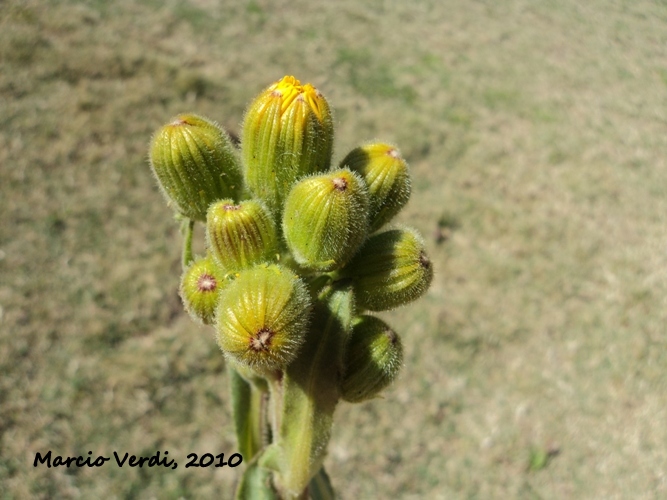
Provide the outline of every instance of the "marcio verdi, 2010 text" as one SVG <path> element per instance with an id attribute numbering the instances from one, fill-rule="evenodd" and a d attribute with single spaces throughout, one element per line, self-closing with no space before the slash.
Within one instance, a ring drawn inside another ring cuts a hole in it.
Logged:
<path id="1" fill-rule="evenodd" d="M 36 453 L 33 466 L 46 465 L 47 468 L 56 467 L 87 467 L 92 468 L 104 466 L 112 457 L 99 456 L 93 457 L 90 450 L 87 457 L 82 456 L 64 457 L 60 455 L 54 456 L 50 449 L 46 454 Z M 131 467 L 165 467 L 173 470 L 177 468 L 178 464 L 175 460 L 168 457 L 169 452 L 165 451 L 162 458 L 159 451 L 150 456 L 137 456 L 126 453 L 120 455 L 114 450 L 113 457 L 119 468 L 127 465 Z M 228 461 L 224 460 L 225 453 L 216 454 L 206 453 L 200 456 L 194 452 L 187 455 L 188 461 L 184 468 L 195 467 L 205 467 L 213 466 L 217 468 L 227 466 L 234 468 L 242 463 L 243 459 L 242 454 L 234 453 L 229 456 Z"/>

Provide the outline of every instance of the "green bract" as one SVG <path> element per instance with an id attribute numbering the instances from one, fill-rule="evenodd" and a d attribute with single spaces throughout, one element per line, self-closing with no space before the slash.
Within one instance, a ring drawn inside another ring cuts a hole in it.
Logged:
<path id="1" fill-rule="evenodd" d="M 268 210 L 259 202 L 255 200 L 242 201 L 238 206 L 231 200 L 223 200 L 210 206 L 207 216 L 206 237 L 209 248 L 213 256 L 221 267 L 228 271 L 235 271 L 245 269 L 257 263 L 268 260 L 275 255 L 277 242 L 275 226 Z"/>
<path id="2" fill-rule="evenodd" d="M 150 152 L 151 166 L 163 192 L 180 213 L 194 220 L 205 221 L 208 207 L 214 201 L 226 198 L 239 199 L 243 186 L 241 167 L 228 135 L 215 123 L 202 117 L 190 114 L 182 114 L 160 129 L 153 137 Z"/>
<path id="3" fill-rule="evenodd" d="M 341 166 L 347 167 L 360 174 L 367 184 L 369 193 L 369 232 L 374 232 L 393 218 L 409 200 L 411 189 L 410 177 L 407 164 L 396 147 L 382 143 L 367 145 L 354 149 L 341 162 Z"/>
<path id="4" fill-rule="evenodd" d="M 365 239 L 368 229 L 368 198 L 366 186 L 360 177 L 346 168 L 331 173 L 305 178 L 293 187 L 287 199 L 283 216 L 283 230 L 286 242 L 296 261 L 304 267 L 321 271 L 329 271 L 339 268 L 347 262 Z"/>
<path id="5" fill-rule="evenodd" d="M 303 282 L 291 271 L 276 265 L 260 265 L 249 270 L 243 271 L 237 277 L 225 290 L 218 303 L 216 327 L 218 344 L 226 354 L 252 368 L 260 370 L 275 370 L 282 369 L 294 359 L 305 337 L 308 324 L 310 305 L 309 295 Z"/>
<path id="6" fill-rule="evenodd" d="M 408 303 L 420 297 L 429 288 L 433 275 L 432 265 L 425 251 L 424 243 L 420 235 L 414 229 L 394 229 L 371 236 L 343 272 L 347 276 L 353 280 L 357 303 L 359 307 L 375 311 L 388 310 Z"/>
<path id="7" fill-rule="evenodd" d="M 209 257 L 196 260 L 185 271 L 182 276 L 181 282 L 180 293 L 186 311 L 196 320 L 205 324 L 212 324 L 214 320 L 215 311 L 222 286 L 224 282 L 224 275 L 210 256 Z"/>
<path id="8" fill-rule="evenodd" d="M 371 316 L 361 316 L 354 324 L 345 352 L 341 393 L 344 400 L 351 402 L 360 402 L 374 397 L 391 384 L 401 368 L 403 352 L 399 336 L 384 322 L 378 318 Z"/>

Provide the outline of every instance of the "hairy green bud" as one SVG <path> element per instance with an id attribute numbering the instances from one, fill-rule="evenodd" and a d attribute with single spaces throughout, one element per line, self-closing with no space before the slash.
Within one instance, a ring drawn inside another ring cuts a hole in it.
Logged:
<path id="1" fill-rule="evenodd" d="M 369 216 L 370 232 L 374 232 L 393 218 L 405 205 L 409 199 L 411 191 L 410 177 L 407 164 L 400 154 L 397 148 L 386 144 L 378 143 L 367 145 L 354 149 L 342 160 L 341 164 L 360 174 L 368 186 L 369 198 Z"/>
<path id="2" fill-rule="evenodd" d="M 224 284 L 224 274 L 209 255 L 205 258 L 200 258 L 194 261 L 184 272 L 181 279 L 180 294 L 185 308 L 192 318 L 199 322 L 206 324 L 212 324 L 214 320 L 216 307 L 220 292 Z"/>
<path id="3" fill-rule="evenodd" d="M 409 303 L 424 294 L 430 285 L 433 275 L 432 265 L 425 251 L 424 241 L 415 229 L 395 229 L 372 235 L 343 271 L 344 275 L 352 278 L 358 306 L 369 310 L 378 311 L 388 310 Z"/>
<path id="4" fill-rule="evenodd" d="M 182 114 L 160 129 L 153 137 L 150 152 L 151 167 L 165 196 L 174 203 L 179 212 L 194 220 L 205 221 L 208 206 L 216 200 L 227 198 L 238 199 L 243 187 L 241 167 L 229 137 L 217 124 L 202 117 L 190 114 Z"/>
<path id="5" fill-rule="evenodd" d="M 402 365 L 403 351 L 400 337 L 383 321 L 375 317 L 366 315 L 360 317 L 353 326 L 351 334 L 346 347 L 344 358 L 344 371 L 341 386 L 341 395 L 344 400 L 355 403 L 367 400 L 374 397 L 391 384 L 396 377 Z"/>
<path id="6" fill-rule="evenodd" d="M 273 257 L 276 251 L 277 239 L 274 222 L 268 211 L 259 201 L 253 200 L 242 201 L 238 206 L 231 200 L 222 200 L 210 206 L 207 215 L 206 234 L 209 250 L 221 267 L 227 271 L 235 271 L 245 269 L 261 262 L 266 261 Z"/>
<path id="7" fill-rule="evenodd" d="M 328 103 L 321 93 L 310 84 L 303 85 L 292 76 L 286 76 L 263 91 L 250 106 L 245 115 L 242 140 L 242 150 L 246 183 L 254 195 L 265 201 L 274 214 L 279 216 L 283 202 L 294 182 L 302 176 L 329 170 L 333 145 L 333 123 Z"/>
<path id="8" fill-rule="evenodd" d="M 331 173 L 305 178 L 294 186 L 287 199 L 283 216 L 283 230 L 286 242 L 297 263 L 305 267 L 322 271 L 331 271 L 344 265 L 352 256 L 363 242 L 367 234 L 368 224 L 368 198 L 366 186 L 359 176 L 346 168 Z"/>
<path id="9" fill-rule="evenodd" d="M 220 298 L 217 310 L 217 341 L 222 350 L 228 355 L 260 372 L 282 369 L 288 365 L 295 357 L 304 340 L 308 324 L 310 308 L 310 298 L 306 286 L 293 272 L 277 265 L 259 265 L 251 269 L 240 272 L 235 280 L 227 286 Z"/>

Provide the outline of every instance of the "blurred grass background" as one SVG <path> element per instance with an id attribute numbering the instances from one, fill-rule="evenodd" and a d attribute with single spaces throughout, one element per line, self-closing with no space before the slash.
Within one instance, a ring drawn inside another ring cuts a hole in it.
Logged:
<path id="1" fill-rule="evenodd" d="M 336 112 L 336 161 L 364 140 L 377 139 L 396 143 L 411 164 L 415 190 L 400 220 L 424 233 L 437 273 L 430 294 L 412 306 L 382 316 L 402 334 L 407 354 L 402 376 L 382 400 L 339 408 L 326 466 L 342 498 L 665 498 L 667 485 L 667 3 L 658 0 L 458 2 L 370 0 L 363 2 L 169 0 L 0 1 L 0 484 L 3 498 L 231 498 L 238 469 L 184 469 L 186 453 L 236 452 L 230 418 L 224 364 L 210 332 L 191 323 L 178 301 L 180 236 L 147 165 L 147 144 L 153 131 L 181 111 L 199 112 L 238 132 L 246 103 L 264 87 L 287 73 L 314 84 L 325 93 Z M 66 455 L 168 452 L 180 462 L 178 470 L 32 468 L 36 451 Z"/>

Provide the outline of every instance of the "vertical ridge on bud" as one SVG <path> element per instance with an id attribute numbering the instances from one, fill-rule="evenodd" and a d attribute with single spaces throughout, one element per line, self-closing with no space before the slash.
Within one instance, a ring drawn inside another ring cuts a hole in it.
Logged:
<path id="1" fill-rule="evenodd" d="M 294 182 L 301 177 L 329 169 L 333 145 L 333 122 L 328 104 L 322 94 L 310 84 L 303 85 L 292 76 L 286 76 L 263 91 L 248 108 L 243 124 L 242 151 L 246 183 L 252 192 L 266 203 L 276 216 L 280 214 L 283 202 Z"/>
<path id="2" fill-rule="evenodd" d="M 370 232 L 374 232 L 392 219 L 403 207 L 408 202 L 411 191 L 411 185 L 408 167 L 397 148 L 387 144 L 375 143 L 356 148 L 349 153 L 341 162 L 341 166 L 345 166 L 360 174 L 367 184 L 369 193 L 369 214 Z"/>
<path id="3" fill-rule="evenodd" d="M 184 272 L 181 279 L 180 294 L 185 308 L 192 318 L 203 324 L 212 324 L 214 320 L 217 301 L 224 283 L 224 275 L 211 257 L 196 259 Z"/>
<path id="4" fill-rule="evenodd" d="M 349 338 L 344 355 L 344 368 L 341 386 L 342 398 L 349 402 L 360 402 L 374 397 L 391 384 L 399 372 L 402 364 L 403 350 L 400 338 L 384 321 L 372 316 L 364 315 L 356 320 Z"/>
<path id="5" fill-rule="evenodd" d="M 395 229 L 372 235 L 342 272 L 353 280 L 357 301 L 359 307 L 375 311 L 388 310 L 409 303 L 424 294 L 430 285 L 433 275 L 433 267 L 426 253 L 424 243 L 418 232 L 413 229 Z"/>
<path id="6" fill-rule="evenodd" d="M 286 200 L 283 218 L 283 230 L 286 242 L 297 263 L 305 267 L 322 271 L 330 271 L 344 265 L 364 241 L 368 226 L 368 197 L 365 184 L 359 176 L 348 169 L 342 169 L 326 174 L 305 178 L 294 186 Z"/>
<path id="7" fill-rule="evenodd" d="M 220 347 L 226 354 L 256 370 L 275 370 L 282 369 L 293 360 L 304 340 L 309 318 L 310 298 L 307 289 L 301 280 L 291 271 L 276 265 L 259 265 L 251 269 L 242 271 L 226 289 L 220 298 L 217 309 L 217 340 Z"/>
<path id="8" fill-rule="evenodd" d="M 258 200 L 247 200 L 236 205 L 232 199 L 218 201 L 210 206 L 207 214 L 206 235 L 208 246 L 213 256 L 220 266 L 227 271 L 235 271 L 245 269 L 253 265 L 271 258 L 276 251 L 277 239 L 274 222 L 269 212 Z"/>
<path id="9" fill-rule="evenodd" d="M 150 161 L 152 169 L 165 196 L 174 203 L 178 211 L 191 219 L 205 221 L 207 207 L 217 199 L 228 198 L 238 199 L 243 188 L 241 167 L 230 138 L 216 123 L 200 116 L 183 113 L 161 128 L 153 137 L 150 152 Z"/>

